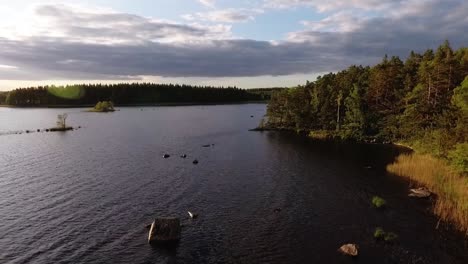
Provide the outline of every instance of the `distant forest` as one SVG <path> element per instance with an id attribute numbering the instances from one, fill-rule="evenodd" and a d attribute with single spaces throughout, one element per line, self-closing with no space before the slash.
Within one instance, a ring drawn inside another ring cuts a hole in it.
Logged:
<path id="1" fill-rule="evenodd" d="M 0 93 L 0 104 L 5 104 L 15 106 L 52 106 L 69 105 L 67 106 L 94 105 L 100 101 L 111 101 L 117 105 L 138 105 L 164 103 L 221 103 L 269 100 L 271 95 L 271 89 L 257 89 L 251 90 L 241 89 L 234 87 L 221 88 L 213 87 L 204 87 L 185 85 L 158 84 L 148 83 L 135 83 L 129 84 L 123 83 L 106 85 L 100 84 L 87 84 L 63 86 L 45 86 L 26 88 L 21 88 L 8 92 Z"/>
<path id="2" fill-rule="evenodd" d="M 421 54 L 411 52 L 405 61 L 395 56 L 391 57 L 385 56 L 381 62 L 372 67 L 352 66 L 342 71 L 321 76 L 315 81 L 296 88 L 286 89 L 274 93 L 268 105 L 266 127 L 307 132 L 313 136 L 384 142 L 406 142 L 417 149 L 439 156 L 445 157 L 454 151 L 461 155 L 468 154 L 468 48 L 464 47 L 454 51 L 447 41 L 435 51 L 430 49 Z"/>

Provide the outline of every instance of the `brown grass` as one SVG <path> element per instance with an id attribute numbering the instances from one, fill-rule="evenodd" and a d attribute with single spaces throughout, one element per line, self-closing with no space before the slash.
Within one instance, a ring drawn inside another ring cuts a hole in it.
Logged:
<path id="1" fill-rule="evenodd" d="M 451 222 L 460 230 L 464 232 L 468 235 L 468 178 L 458 174 L 451 169 L 444 161 L 428 155 L 414 154 L 403 154 L 398 157 L 396 162 L 387 166 L 387 170 L 392 173 L 409 178 L 414 181 L 425 186 L 439 196 L 433 209 L 435 214 L 442 220 Z"/>

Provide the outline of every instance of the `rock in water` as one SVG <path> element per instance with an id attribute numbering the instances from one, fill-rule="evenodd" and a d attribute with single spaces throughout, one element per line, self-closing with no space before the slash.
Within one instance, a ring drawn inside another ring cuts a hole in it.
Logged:
<path id="1" fill-rule="evenodd" d="M 181 231 L 180 220 L 177 218 L 156 218 L 152 224 L 149 232 L 148 239 L 148 243 L 158 243 L 177 242 L 180 238 Z"/>
<path id="2" fill-rule="evenodd" d="M 194 219 L 198 217 L 198 214 L 190 212 L 189 210 L 188 213 L 188 214 L 190 218 Z"/>
<path id="3" fill-rule="evenodd" d="M 163 157 L 164 158 L 166 159 L 170 157 L 170 155 L 168 154 L 164 154 Z"/>
<path id="4" fill-rule="evenodd" d="M 200 162 L 198 160 L 194 160 L 193 163 L 194 164 L 198 164 Z"/>
<path id="5" fill-rule="evenodd" d="M 355 244 L 346 244 L 342 246 L 337 250 L 342 254 L 354 257 L 358 256 L 358 246 Z"/>
<path id="6" fill-rule="evenodd" d="M 410 194 L 407 196 L 411 197 L 422 198 L 426 198 L 430 196 L 431 194 L 431 193 L 427 188 L 423 187 L 419 188 L 413 189 L 410 189 Z"/>

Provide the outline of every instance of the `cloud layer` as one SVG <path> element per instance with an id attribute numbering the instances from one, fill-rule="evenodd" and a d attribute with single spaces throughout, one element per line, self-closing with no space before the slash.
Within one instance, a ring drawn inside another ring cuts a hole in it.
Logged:
<path id="1" fill-rule="evenodd" d="M 439 1 L 390 1 L 358 0 L 352 1 L 336 0 L 327 2 L 319 1 L 296 0 L 292 1 L 274 0 L 269 3 L 277 9 L 300 5 L 307 5 L 327 13 L 326 18 L 318 21 L 302 21 L 303 29 L 288 34 L 286 38 L 274 41 L 265 41 L 235 38 L 230 26 L 219 22 L 235 22 L 252 20 L 256 11 L 237 9 L 230 13 L 213 10 L 205 14 L 194 14 L 186 24 L 116 12 L 78 9 L 60 5 L 41 5 L 33 9 L 29 21 L 35 25 L 27 31 L 0 28 L 0 66 L 0 79 L 17 80 L 62 79 L 99 79 L 114 80 L 137 79 L 141 76 L 186 77 L 234 77 L 315 73 L 339 70 L 352 64 L 366 64 L 375 63 L 385 54 L 405 56 L 412 50 L 422 50 L 435 47 L 448 38 L 455 46 L 467 45 L 468 35 L 464 33 L 468 27 L 468 2 L 455 0 Z M 356 12 L 343 11 L 350 5 L 363 10 L 386 10 L 385 15 L 365 16 L 356 16 Z M 388 8 L 397 4 L 401 9 Z"/>

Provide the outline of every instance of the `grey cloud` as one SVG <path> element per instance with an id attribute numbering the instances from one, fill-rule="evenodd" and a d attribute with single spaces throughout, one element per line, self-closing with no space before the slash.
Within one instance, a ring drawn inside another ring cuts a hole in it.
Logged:
<path id="1" fill-rule="evenodd" d="M 330 65 L 346 65 L 350 63 L 352 58 L 346 59 L 331 53 L 314 51 L 308 43 L 285 43 L 278 45 L 274 45 L 268 42 L 249 40 L 220 40 L 201 45 L 176 45 L 157 43 L 148 43 L 140 45 L 106 45 L 75 43 L 64 42 L 59 40 L 51 41 L 34 40 L 34 45 L 25 45 L 21 42 L 9 41 L 0 39 L 0 45 L 5 48 L 0 57 L 4 61 L 11 62 L 27 71 L 35 72 L 41 69 L 47 69 L 46 79 L 54 78 L 85 79 L 100 77 L 106 79 L 113 76 L 128 76 L 151 75 L 170 77 L 223 77 L 273 75 L 285 75 L 289 74 L 331 70 Z"/>
<path id="2" fill-rule="evenodd" d="M 225 39 L 221 40 L 206 40 L 201 42 L 171 43 L 164 43 L 153 41 L 119 44 L 101 44 L 85 42 L 70 42 L 67 38 L 33 37 L 23 40 L 11 40 L 0 37 L 0 60 L 1 64 L 18 66 L 22 74 L 16 78 L 27 79 L 130 79 L 145 75 L 172 77 L 230 77 L 316 73 L 340 70 L 352 64 L 375 64 L 384 54 L 406 56 L 410 50 L 423 51 L 428 48 L 434 48 L 446 39 L 450 40 L 454 47 L 466 46 L 468 42 L 468 35 L 463 33 L 468 26 L 468 3 L 452 0 L 443 2 L 429 2 L 422 14 L 402 15 L 368 19 L 359 22 L 357 29 L 346 32 L 321 32 L 309 30 L 290 33 L 288 40 L 275 43 L 266 41 Z M 0 79 L 9 77 L 0 71 Z"/>

